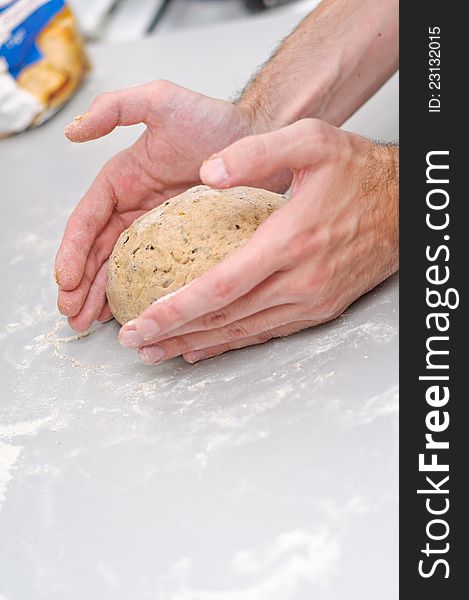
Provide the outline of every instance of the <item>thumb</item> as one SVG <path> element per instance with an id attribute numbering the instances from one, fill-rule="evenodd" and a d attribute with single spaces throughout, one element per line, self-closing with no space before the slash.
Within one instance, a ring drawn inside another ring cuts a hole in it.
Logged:
<path id="1" fill-rule="evenodd" d="M 303 119 L 283 128 L 264 134 L 248 136 L 237 141 L 203 163 L 200 170 L 200 177 L 202 182 L 213 187 L 225 188 L 257 181 L 262 178 L 270 177 L 284 168 L 298 170 L 314 165 L 328 157 L 331 146 L 331 139 L 341 131 L 322 121 L 315 119 Z"/>
<path id="2" fill-rule="evenodd" d="M 128 126 L 140 123 L 151 124 L 162 115 L 169 102 L 172 95 L 171 91 L 174 86 L 169 82 L 163 81 L 156 81 L 131 88 L 99 94 L 93 101 L 88 111 L 82 115 L 75 117 L 74 121 L 65 128 L 64 135 L 72 142 L 83 142 L 93 140 L 109 134 L 118 126 Z"/>

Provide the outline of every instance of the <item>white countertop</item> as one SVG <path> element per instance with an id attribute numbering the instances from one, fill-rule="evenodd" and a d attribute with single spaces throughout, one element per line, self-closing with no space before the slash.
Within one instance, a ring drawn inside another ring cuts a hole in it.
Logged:
<path id="1" fill-rule="evenodd" d="M 191 366 L 178 359 L 153 368 L 146 367 L 117 343 L 115 322 L 98 328 L 79 340 L 56 311 L 53 260 L 68 215 L 105 159 L 136 138 L 141 128 L 124 128 L 105 139 L 85 145 L 70 145 L 62 135 L 64 125 L 83 110 L 97 92 L 162 77 L 212 95 L 228 97 L 268 55 L 275 44 L 296 22 L 299 16 L 269 15 L 226 26 L 162 35 L 139 42 L 92 48 L 94 73 L 70 104 L 46 126 L 0 143 L 0 207 L 3 227 L 0 242 L 2 289 L 0 298 L 1 380 L 0 415 L 0 600 L 336 600 L 388 600 L 397 598 L 397 475 L 398 283 L 395 277 L 357 302 L 337 321 L 290 337 Z M 346 126 L 380 139 L 397 139 L 397 78 L 393 78 Z"/>

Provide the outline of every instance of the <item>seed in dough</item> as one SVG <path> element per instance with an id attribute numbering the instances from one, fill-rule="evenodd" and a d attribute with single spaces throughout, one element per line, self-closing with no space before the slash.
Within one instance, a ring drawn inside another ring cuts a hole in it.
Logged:
<path id="1" fill-rule="evenodd" d="M 153 302 L 166 295 L 176 291 L 200 276 L 246 242 L 265 219 L 287 201 L 285 196 L 257 188 L 237 187 L 225 190 L 216 190 L 203 185 L 194 187 L 164 203 L 140 217 L 120 235 L 109 260 L 107 295 L 111 311 L 119 323 L 123 324 L 135 318 Z"/>

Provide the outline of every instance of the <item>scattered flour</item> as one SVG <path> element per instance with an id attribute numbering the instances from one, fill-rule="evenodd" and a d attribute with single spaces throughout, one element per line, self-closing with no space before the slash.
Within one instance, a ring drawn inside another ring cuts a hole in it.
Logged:
<path id="1" fill-rule="evenodd" d="M 51 414 L 50 416 L 40 419 L 12 424 L 4 425 L 0 423 L 0 439 L 11 439 L 22 436 L 34 435 L 45 425 L 51 422 L 55 415 Z"/>
<path id="2" fill-rule="evenodd" d="M 353 495 L 342 503 L 332 500 L 324 505 L 322 524 L 316 531 L 298 529 L 282 531 L 267 544 L 235 552 L 225 569 L 232 572 L 241 585 L 230 589 L 190 589 L 186 582 L 187 575 L 197 567 L 196 562 L 190 557 L 185 558 L 186 568 L 176 580 L 180 582 L 180 590 L 169 596 L 169 600 L 282 600 L 300 597 L 305 584 L 313 587 L 317 592 L 326 588 L 340 572 L 340 562 L 342 558 L 344 538 L 350 535 L 357 523 L 357 519 L 365 517 L 371 509 L 369 501 L 361 495 Z"/>
<path id="3" fill-rule="evenodd" d="M 12 473 L 23 447 L 4 442 L 9 441 L 26 436 L 35 436 L 43 427 L 48 426 L 51 431 L 57 431 L 66 427 L 66 422 L 55 409 L 49 416 L 42 418 L 28 421 L 6 424 L 0 424 L 0 511 L 6 494 L 7 488 L 12 478 Z"/>
<path id="4" fill-rule="evenodd" d="M 17 308 L 15 316 L 16 318 L 14 322 L 8 323 L 5 327 L 6 334 L 10 334 L 19 331 L 21 331 L 36 325 L 42 322 L 49 322 L 51 318 L 56 317 L 56 312 L 46 311 L 42 305 L 26 306 L 22 305 Z M 5 334 L 1 334 L 0 339 L 5 337 Z"/>
<path id="5" fill-rule="evenodd" d="M 171 600 L 282 600 L 292 597 L 305 583 L 326 585 L 337 571 L 341 555 L 341 546 L 339 538 L 325 528 L 316 534 L 301 530 L 286 531 L 278 535 L 267 548 L 246 550 L 236 553 L 232 558 L 231 567 L 239 579 L 257 579 L 257 581 L 249 585 L 235 589 L 213 590 L 190 590 L 186 589 L 171 595 Z"/>
<path id="6" fill-rule="evenodd" d="M 12 478 L 12 471 L 14 468 L 19 457 L 22 447 L 0 442 L 0 511 L 4 500 L 8 485 Z"/>
<path id="7" fill-rule="evenodd" d="M 337 320 L 338 327 L 334 323 L 325 327 L 331 327 L 332 331 L 324 332 L 321 336 L 314 339 L 314 343 L 309 346 L 304 358 L 295 364 L 296 370 L 301 370 L 305 362 L 309 362 L 311 358 L 328 352 L 331 350 L 341 346 L 354 347 L 359 347 L 370 341 L 377 345 L 383 345 L 388 343 L 398 335 L 398 328 L 387 323 L 367 322 L 349 328 L 347 314 Z"/>
<path id="8" fill-rule="evenodd" d="M 348 427 L 353 427 L 359 425 L 368 425 L 377 419 L 390 417 L 394 419 L 397 427 L 398 423 L 399 403 L 399 387 L 395 385 L 382 393 L 369 398 L 366 402 L 362 403 L 358 406 L 344 410 L 343 405 L 341 408 L 342 418 Z"/>
<path id="9" fill-rule="evenodd" d="M 111 365 L 82 362 L 64 353 L 62 349 L 63 344 L 67 344 L 71 342 L 75 342 L 92 334 L 105 324 L 98 324 L 86 332 L 63 337 L 59 337 L 59 331 L 66 326 L 63 319 L 59 319 L 55 323 L 51 330 L 47 332 L 34 337 L 31 344 L 28 344 L 23 348 L 28 355 L 20 366 L 20 371 L 30 367 L 32 361 L 39 355 L 46 351 L 52 349 L 55 356 L 61 361 L 62 365 L 65 363 L 92 373 L 104 369 Z"/>

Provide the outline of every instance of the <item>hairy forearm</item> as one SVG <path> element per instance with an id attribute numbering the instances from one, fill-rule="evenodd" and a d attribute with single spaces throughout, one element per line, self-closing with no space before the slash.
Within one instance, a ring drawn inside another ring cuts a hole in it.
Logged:
<path id="1" fill-rule="evenodd" d="M 254 120 L 267 129 L 288 125 L 301 118 L 316 117 L 338 126 L 357 110 L 396 71 L 398 64 L 398 0 L 324 0 L 297 28 L 280 46 L 269 61 L 253 79 L 239 98 L 238 104 L 249 112 Z"/>
<path id="2" fill-rule="evenodd" d="M 398 270 L 399 264 L 399 147 L 395 144 L 376 144 L 376 161 L 370 160 L 367 179 L 364 183 L 365 190 L 377 199 L 377 203 L 383 214 L 381 225 L 377 227 L 375 232 L 376 238 L 374 247 L 377 255 L 388 259 L 382 261 L 382 270 L 378 275 L 377 281 L 381 281 Z M 372 212 L 374 207 L 369 207 Z"/>

